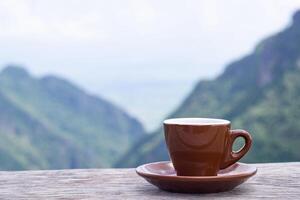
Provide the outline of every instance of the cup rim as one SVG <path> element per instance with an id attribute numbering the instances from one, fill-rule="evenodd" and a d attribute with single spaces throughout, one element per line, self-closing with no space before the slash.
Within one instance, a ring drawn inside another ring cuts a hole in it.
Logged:
<path id="1" fill-rule="evenodd" d="M 214 118 L 171 118 L 163 121 L 163 124 L 168 125 L 189 125 L 196 126 L 219 125 L 227 125 L 231 123 L 229 120 Z"/>

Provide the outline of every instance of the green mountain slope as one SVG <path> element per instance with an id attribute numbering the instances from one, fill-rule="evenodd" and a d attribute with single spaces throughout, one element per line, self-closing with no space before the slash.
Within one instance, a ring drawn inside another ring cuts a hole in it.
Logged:
<path id="1" fill-rule="evenodd" d="M 227 66 L 224 72 L 214 80 L 200 81 L 178 109 L 168 117 L 209 117 L 231 119 L 233 128 L 242 128 L 248 130 L 252 133 L 254 139 L 254 143 L 251 150 L 244 159 L 249 162 L 266 162 L 291 161 L 300 160 L 299 146 L 300 144 L 300 95 L 300 11 L 294 14 L 292 25 L 287 28 L 283 31 L 259 43 L 252 53 L 233 63 Z M 133 148 L 116 163 L 116 166 L 135 166 L 142 163 L 161 160 L 167 160 L 168 157 L 161 128 L 152 134 L 145 137 L 135 144 Z"/>
<path id="2" fill-rule="evenodd" d="M 0 169 L 45 169 L 103 167 L 110 166 L 119 156 L 125 152 L 132 143 L 144 133 L 142 125 L 135 119 L 117 107 L 102 99 L 88 94 L 79 88 L 64 80 L 53 76 L 47 76 L 40 79 L 34 78 L 23 69 L 18 67 L 7 67 L 0 74 L 0 133 L 1 137 L 0 148 Z"/>

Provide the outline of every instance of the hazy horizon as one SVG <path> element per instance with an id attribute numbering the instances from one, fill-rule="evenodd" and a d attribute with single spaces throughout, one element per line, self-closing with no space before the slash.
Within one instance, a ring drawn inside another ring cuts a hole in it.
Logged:
<path id="1" fill-rule="evenodd" d="M 52 74 L 68 79 L 91 93 L 99 95 L 117 104 L 141 120 L 149 130 L 157 127 L 158 123 L 179 104 L 197 81 L 204 78 L 212 78 L 221 73 L 225 65 L 252 51 L 254 45 L 267 36 L 275 33 L 289 24 L 293 12 L 300 7 L 300 2 L 295 0 L 279 1 L 257 1 L 241 2 L 236 0 L 232 1 L 179 1 L 91 1 L 60 1 L 40 2 L 32 0 L 11 1 L 0 1 L 0 25 L 1 29 L 0 38 L 2 45 L 0 49 L 0 69 L 9 64 L 15 64 L 25 67 L 36 76 Z"/>

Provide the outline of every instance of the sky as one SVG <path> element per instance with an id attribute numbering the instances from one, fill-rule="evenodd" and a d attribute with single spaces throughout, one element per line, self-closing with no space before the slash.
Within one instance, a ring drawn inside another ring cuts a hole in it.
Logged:
<path id="1" fill-rule="evenodd" d="M 198 80 L 212 78 L 220 74 L 227 64 L 252 51 L 256 44 L 264 38 L 289 25 L 292 13 L 300 7 L 300 0 L 253 0 L 249 1 L 235 0 L 148 0 L 112 0 L 108 1 L 94 0 L 53 0 L 49 1 L 21 0 L 0 0 L 0 68 L 10 64 L 17 64 L 25 67 L 38 76 L 49 74 L 54 74 L 68 79 L 91 93 L 99 95 L 119 105 L 142 121 L 148 129 L 152 129 L 180 103 Z"/>

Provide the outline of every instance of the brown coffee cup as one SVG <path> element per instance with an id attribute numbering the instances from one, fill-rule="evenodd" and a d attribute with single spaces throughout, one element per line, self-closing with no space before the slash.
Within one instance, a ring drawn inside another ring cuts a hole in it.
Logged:
<path id="1" fill-rule="evenodd" d="M 171 160 L 173 164 L 178 176 L 215 176 L 220 169 L 223 169 L 233 164 L 243 157 L 247 153 L 251 146 L 252 142 L 251 135 L 247 132 L 243 130 L 230 130 L 230 121 L 221 119 L 201 118 L 178 118 L 174 119 L 168 119 L 164 121 L 165 138 Z M 246 143 L 239 151 L 235 152 L 231 149 L 236 138 L 243 137 Z"/>

